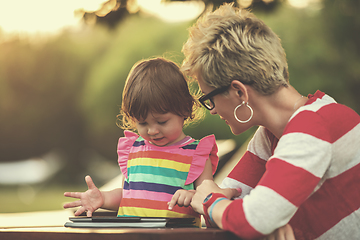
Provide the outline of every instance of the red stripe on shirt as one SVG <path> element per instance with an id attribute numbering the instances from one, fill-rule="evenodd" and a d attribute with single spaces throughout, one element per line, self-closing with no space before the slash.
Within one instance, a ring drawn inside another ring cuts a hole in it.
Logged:
<path id="1" fill-rule="evenodd" d="M 326 122 L 327 124 L 327 129 L 332 130 L 330 131 L 331 137 L 331 141 L 332 143 L 336 141 L 343 136 L 352 129 L 359 123 L 359 116 L 356 112 L 349 108 L 343 105 L 333 103 L 335 104 L 330 104 L 323 107 L 323 108 L 319 109 L 317 113 L 324 119 L 330 119 Z M 341 112 L 341 115 L 338 113 Z"/>
<path id="2" fill-rule="evenodd" d="M 295 132 L 299 132 L 311 135 L 319 139 L 321 139 L 330 143 L 333 143 L 343 136 L 352 129 L 359 123 L 359 116 L 356 112 L 349 108 L 345 106 L 340 104 L 333 103 L 324 106 L 316 112 L 305 110 L 299 113 L 289 122 L 284 130 L 284 134 Z M 341 111 L 341 115 L 337 114 Z M 323 119 L 327 119 L 326 123 Z"/>
<path id="3" fill-rule="evenodd" d="M 284 130 L 283 135 L 296 132 L 310 135 L 328 142 L 331 142 L 331 138 L 328 131 L 327 126 L 324 126 L 324 122 L 323 120 L 316 112 L 304 110 L 296 115 L 295 117 L 291 119 L 289 123 L 286 126 Z"/>
<path id="4" fill-rule="evenodd" d="M 308 200 L 302 204 L 290 222 L 290 225 L 295 226 L 306 236 L 306 233 L 311 232 L 317 235 L 312 237 L 319 237 L 329 229 L 335 225 L 341 220 L 356 210 L 360 208 L 360 164 L 357 165 L 337 176 L 333 178 L 326 180 L 318 190 L 314 194 L 310 196 Z M 303 219 L 309 219 L 306 221 Z"/>
<path id="5" fill-rule="evenodd" d="M 280 159 L 274 158 L 267 162 L 266 166 L 267 170 L 259 183 L 259 185 L 265 186 L 275 191 L 296 206 L 298 206 L 304 202 L 313 191 L 320 179 L 304 169 L 290 164 Z"/>
<path id="6" fill-rule="evenodd" d="M 326 94 L 325 93 L 318 90 L 314 93 L 316 94 L 308 94 L 308 99 L 309 99 L 306 103 L 306 105 L 312 104 L 314 102 L 318 99 L 322 99 Z"/>
<path id="7" fill-rule="evenodd" d="M 228 177 L 234 179 L 243 183 L 253 188 L 255 187 L 261 178 L 265 171 L 265 167 L 266 161 L 262 159 L 248 151 L 245 152 L 245 153 L 238 163 L 229 174 Z"/>
<path id="8" fill-rule="evenodd" d="M 257 231 L 246 221 L 246 217 L 244 212 L 243 209 L 243 199 L 237 199 L 232 202 L 225 210 L 223 214 L 222 221 L 223 229 L 226 230 L 230 231 L 234 233 L 238 236 L 243 239 L 251 239 L 260 237 L 264 236 L 264 235 Z"/>

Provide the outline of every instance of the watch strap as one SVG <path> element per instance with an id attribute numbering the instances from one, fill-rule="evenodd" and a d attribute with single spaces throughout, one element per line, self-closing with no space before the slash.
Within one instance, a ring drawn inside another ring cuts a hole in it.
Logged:
<path id="1" fill-rule="evenodd" d="M 227 198 L 226 196 L 220 193 L 210 193 L 212 194 L 210 198 L 206 201 L 203 203 L 204 217 L 207 224 L 206 223 L 207 227 L 212 221 L 212 217 L 211 219 L 208 212 L 208 210 L 210 207 L 217 199 L 222 198 Z M 211 220 L 211 222 L 208 221 Z"/>

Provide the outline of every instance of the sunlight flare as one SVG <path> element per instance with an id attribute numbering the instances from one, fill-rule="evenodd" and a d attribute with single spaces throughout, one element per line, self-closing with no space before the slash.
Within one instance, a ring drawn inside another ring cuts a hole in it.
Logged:
<path id="1" fill-rule="evenodd" d="M 75 10 L 83 9 L 85 11 L 95 11 L 99 9 L 104 0 L 64 0 L 60 1 L 56 0 L 15 0 L 17 1 L 0 0 L 0 29 L 5 32 L 9 33 L 14 32 L 39 33 L 43 32 L 52 33 L 57 32 L 67 26 L 73 26 L 79 24 L 80 18 L 75 15 Z"/>
<path id="2" fill-rule="evenodd" d="M 143 11 L 147 13 L 155 16 L 165 21 L 169 22 L 173 22 L 188 21 L 197 18 L 203 11 L 205 7 L 204 2 L 200 1 L 176 2 L 164 2 L 160 0 L 137 0 L 138 4 Z"/>

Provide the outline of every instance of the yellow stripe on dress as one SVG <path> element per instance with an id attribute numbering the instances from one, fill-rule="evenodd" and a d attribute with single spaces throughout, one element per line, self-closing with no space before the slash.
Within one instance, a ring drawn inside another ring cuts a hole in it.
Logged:
<path id="1" fill-rule="evenodd" d="M 149 166 L 160 167 L 165 168 L 174 169 L 178 171 L 184 172 L 188 172 L 190 168 L 191 164 L 187 164 L 176 162 L 169 160 L 164 159 L 146 158 L 136 158 L 128 161 L 128 167 L 143 165 L 144 166 Z"/>
<path id="2" fill-rule="evenodd" d="M 187 214 L 180 213 L 169 210 L 149 209 L 149 208 L 129 207 L 121 207 L 121 214 L 126 215 L 132 215 L 146 217 L 151 217 L 170 218 L 190 218 L 194 217 L 194 216 Z"/>

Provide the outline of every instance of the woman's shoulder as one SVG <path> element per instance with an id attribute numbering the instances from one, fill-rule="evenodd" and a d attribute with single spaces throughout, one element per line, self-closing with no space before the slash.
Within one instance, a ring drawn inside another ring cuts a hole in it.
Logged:
<path id="1" fill-rule="evenodd" d="M 264 160 L 266 160 L 272 155 L 274 150 L 277 146 L 278 140 L 273 133 L 272 133 L 266 128 L 262 126 L 259 126 L 249 143 L 248 146 L 247 150 L 258 157 Z"/>
<path id="2" fill-rule="evenodd" d="M 299 121 L 303 122 L 303 126 L 307 123 L 316 122 L 320 124 L 324 124 L 324 126 L 328 126 L 336 123 L 340 123 L 346 119 L 350 118 L 355 121 L 359 121 L 359 115 L 355 111 L 348 107 L 342 104 L 336 102 L 336 100 L 330 96 L 318 90 L 313 94 L 309 94 L 307 103 L 298 110 L 291 118 L 289 122 L 295 118 Z"/>
<path id="3" fill-rule="evenodd" d="M 333 142 L 343 136 L 360 123 L 360 116 L 352 109 L 342 104 L 338 103 L 331 97 L 323 92 L 318 91 L 313 95 L 308 95 L 309 101 L 303 106 L 292 116 L 284 130 L 283 136 L 292 133 L 298 140 L 300 135 L 307 138 L 310 136 L 316 139 L 320 139 L 327 142 Z"/>

